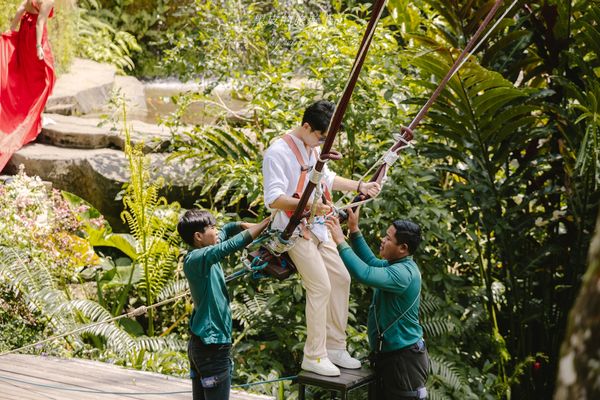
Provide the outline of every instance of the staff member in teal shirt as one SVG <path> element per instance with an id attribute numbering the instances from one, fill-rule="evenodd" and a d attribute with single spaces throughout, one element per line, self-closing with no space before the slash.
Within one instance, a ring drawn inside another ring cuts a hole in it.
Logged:
<path id="1" fill-rule="evenodd" d="M 238 223 L 228 223 L 218 232 L 215 219 L 209 212 L 197 209 L 193 209 L 186 212 L 178 222 L 177 230 L 184 241 L 193 248 L 184 258 L 184 272 L 188 280 L 194 306 L 190 320 L 191 337 L 188 346 L 188 356 L 190 361 L 193 395 L 193 400 L 229 400 L 231 381 L 231 357 L 230 359 L 232 321 L 229 296 L 226 287 L 224 275 L 220 262 L 223 258 L 245 247 L 267 227 L 269 222 L 268 218 L 258 224 Z"/>
<path id="2" fill-rule="evenodd" d="M 355 214 L 349 209 L 348 226 L 350 234 L 350 246 L 346 241 L 338 219 L 334 217 L 328 219 L 326 223 L 338 248 L 341 258 L 352 276 L 357 281 L 374 288 L 374 293 L 368 316 L 368 336 L 374 359 L 374 367 L 377 378 L 377 399 L 383 400 L 410 399 L 427 399 L 425 384 L 428 376 L 429 359 L 423 338 L 423 330 L 419 322 L 419 313 L 421 282 L 420 271 L 412 256 L 421 242 L 420 226 L 410 221 L 402 220 L 394 221 L 388 228 L 379 248 L 381 259 L 376 257 L 367 244 L 358 227 L 358 210 Z"/>

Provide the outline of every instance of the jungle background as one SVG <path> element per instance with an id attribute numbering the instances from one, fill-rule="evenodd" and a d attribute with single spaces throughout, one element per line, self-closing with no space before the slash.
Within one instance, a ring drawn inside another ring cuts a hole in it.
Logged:
<path id="1" fill-rule="evenodd" d="M 550 399 L 555 392 L 562 344 L 567 335 L 569 315 L 583 282 L 596 283 L 599 269 L 592 263 L 586 279 L 587 257 L 598 212 L 600 176 L 600 3 L 590 0 L 519 1 L 453 79 L 416 132 L 416 140 L 395 165 L 380 197 L 363 210 L 362 230 L 374 247 L 392 218 L 409 218 L 422 225 L 425 241 L 416 258 L 423 272 L 422 321 L 432 360 L 432 372 L 428 384 L 431 399 Z M 227 84 L 248 107 L 233 123 L 227 109 L 215 103 L 215 111 L 222 114 L 216 125 L 196 126 L 181 133 L 183 111 L 193 100 L 207 98 L 209 89 L 173 98 L 180 110 L 161 121 L 172 129 L 173 163 L 192 158 L 196 166 L 189 176 L 190 186 L 201 191 L 197 206 L 213 210 L 222 222 L 242 218 L 251 222 L 267 215 L 262 199 L 261 154 L 270 141 L 298 123 L 303 109 L 318 97 L 336 101 L 342 91 L 370 13 L 371 1 L 129 0 L 56 0 L 56 16 L 48 25 L 59 71 L 67 71 L 74 56 L 115 64 L 122 73 L 149 79 L 167 77 Z M 174 229 L 182 208 L 158 195 L 163 182 L 149 179 L 147 161 L 138 146 L 127 147 L 133 179 L 121 192 L 127 232 L 114 232 L 93 205 L 69 193 L 49 190 L 39 179 L 21 173 L 0 186 L 0 351 L 5 351 L 183 293 L 187 288 L 180 259 L 185 250 Z M 473 34 L 494 2 L 477 0 L 389 0 L 344 120 L 345 129 L 335 144 L 345 157 L 331 167 L 339 174 L 360 178 L 393 142 L 393 134 L 410 122 Z M 229 283 L 234 317 L 234 385 L 294 375 L 298 372 L 305 333 L 303 292 L 298 276 L 284 281 L 245 278 Z M 142 316 L 95 327 L 28 352 L 95 359 L 146 370 L 187 377 L 186 339 L 192 299 L 185 297 Z M 358 357 L 367 357 L 366 316 L 372 292 L 358 284 L 352 286 L 349 331 L 349 350 Z M 590 399 L 600 396 L 598 359 L 592 357 L 585 370 Z M 297 396 L 289 381 L 250 388 L 290 400 Z M 20 1 L 9 0 L 0 12 L 0 27 L 6 28 Z M 230 259 L 227 273 L 241 266 L 239 258 Z M 597 304 L 597 300 L 580 304 L 583 310 Z"/>

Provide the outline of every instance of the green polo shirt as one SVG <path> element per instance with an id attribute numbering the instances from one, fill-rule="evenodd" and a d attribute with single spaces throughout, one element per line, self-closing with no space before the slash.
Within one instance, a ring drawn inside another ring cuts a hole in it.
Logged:
<path id="1" fill-rule="evenodd" d="M 219 233 L 219 242 L 215 245 L 195 249 L 188 253 L 184 260 L 184 272 L 188 281 L 194 305 L 189 325 L 192 333 L 201 338 L 204 344 L 224 344 L 231 343 L 232 319 L 229 305 L 230 301 L 226 286 L 224 274 L 220 262 L 225 257 L 243 248 L 252 242 L 252 236 L 246 231 L 241 231 L 241 223 L 230 223 L 225 225 Z"/>
<path id="2" fill-rule="evenodd" d="M 350 237 L 351 246 L 344 242 L 338 245 L 338 251 L 343 261 L 353 278 L 366 285 L 374 288 L 374 293 L 368 316 L 368 332 L 369 342 L 372 350 L 376 350 L 378 326 L 380 332 L 391 326 L 385 333 L 382 348 L 383 352 L 393 351 L 415 344 L 423 335 L 423 331 L 419 321 L 419 315 L 421 275 L 418 267 L 411 255 L 391 263 L 376 257 L 368 246 L 361 233 L 353 233 Z M 396 320 L 407 310 L 403 318 Z"/>

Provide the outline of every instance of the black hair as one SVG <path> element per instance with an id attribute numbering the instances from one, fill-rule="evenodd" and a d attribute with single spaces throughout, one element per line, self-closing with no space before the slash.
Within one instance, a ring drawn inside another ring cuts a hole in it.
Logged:
<path id="1" fill-rule="evenodd" d="M 198 209 L 190 209 L 181 217 L 177 225 L 177 230 L 182 239 L 189 245 L 194 247 L 194 234 L 197 232 L 203 233 L 207 227 L 214 226 L 216 225 L 216 219 L 210 212 Z"/>
<path id="2" fill-rule="evenodd" d="M 313 131 L 320 131 L 323 133 L 327 132 L 332 116 L 335 110 L 335 104 L 329 101 L 323 100 L 319 100 L 305 109 L 302 120 L 302 124 L 308 123 Z"/>
<path id="3" fill-rule="evenodd" d="M 396 230 L 395 237 L 396 241 L 398 245 L 402 244 L 406 244 L 408 248 L 409 253 L 412 254 L 417 250 L 422 240 L 421 234 L 421 230 L 419 225 L 409 220 L 396 220 L 392 224 Z"/>

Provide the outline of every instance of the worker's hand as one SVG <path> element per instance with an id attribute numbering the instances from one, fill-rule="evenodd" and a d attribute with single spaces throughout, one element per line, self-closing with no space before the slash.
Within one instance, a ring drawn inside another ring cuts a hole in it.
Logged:
<path id="1" fill-rule="evenodd" d="M 253 239 L 256 239 L 264 229 L 268 227 L 270 222 L 270 217 L 268 217 L 259 223 L 251 224 L 253 223 L 242 223 L 241 226 L 242 229 L 246 229 L 249 232 Z"/>
<path id="2" fill-rule="evenodd" d="M 367 195 L 372 198 L 375 198 L 379 194 L 381 190 L 381 186 L 376 182 L 363 182 L 360 186 L 360 193 L 366 195 Z"/>
<path id="3" fill-rule="evenodd" d="M 325 223 L 331 233 L 332 238 L 335 243 L 339 244 L 345 241 L 345 237 L 343 232 L 338 218 L 333 216 L 331 216 L 326 219 Z"/>
<path id="4" fill-rule="evenodd" d="M 268 227 L 271 221 L 271 217 L 269 215 L 260 222 L 260 227 L 261 231 L 262 231 Z"/>
<path id="5" fill-rule="evenodd" d="M 359 232 L 359 228 L 358 224 L 359 218 L 360 206 L 358 206 L 354 212 L 351 207 L 347 209 L 348 220 L 347 218 L 347 223 L 349 230 L 350 234 L 351 233 Z"/>
<path id="6" fill-rule="evenodd" d="M 245 222 L 241 222 L 240 226 L 242 230 L 245 230 L 250 228 L 259 224 L 262 226 L 264 224 L 266 224 L 267 227 L 270 222 L 270 217 L 271 216 L 267 217 L 262 221 L 258 223 Z M 264 227 L 261 228 L 264 229 Z"/>
<path id="7" fill-rule="evenodd" d="M 244 230 L 248 229 L 253 226 L 257 224 L 254 223 L 246 222 L 241 222 L 240 225 L 241 229 Z"/>

